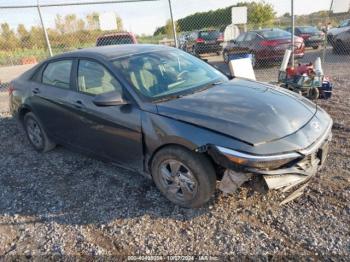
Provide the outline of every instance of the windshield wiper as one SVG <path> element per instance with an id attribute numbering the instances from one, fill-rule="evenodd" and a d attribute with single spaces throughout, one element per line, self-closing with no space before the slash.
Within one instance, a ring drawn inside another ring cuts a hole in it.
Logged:
<path id="1" fill-rule="evenodd" d="M 156 99 L 155 102 L 162 102 L 170 100 L 176 99 L 189 95 L 203 91 L 208 89 L 212 87 L 213 86 L 219 85 L 223 83 L 223 81 L 219 80 L 221 81 L 214 82 L 206 85 L 200 88 L 190 91 L 179 94 L 170 95 L 163 98 Z"/>

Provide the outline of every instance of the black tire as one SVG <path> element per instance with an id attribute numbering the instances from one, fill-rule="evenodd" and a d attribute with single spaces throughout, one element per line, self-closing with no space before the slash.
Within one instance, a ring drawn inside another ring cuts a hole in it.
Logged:
<path id="1" fill-rule="evenodd" d="M 316 46 L 311 47 L 315 50 L 319 48 L 318 44 L 317 46 Z"/>
<path id="2" fill-rule="evenodd" d="M 197 50 L 197 49 L 194 45 L 192 48 L 192 55 L 197 56 L 195 57 L 199 57 L 200 54 L 199 53 Z"/>
<path id="3" fill-rule="evenodd" d="M 229 62 L 229 55 L 227 51 L 225 49 L 223 52 L 223 59 L 226 64 L 230 63 Z"/>
<path id="4" fill-rule="evenodd" d="M 255 54 L 253 53 L 251 53 L 252 58 L 251 56 L 252 66 L 253 68 L 257 68 L 259 64 L 259 61 L 257 59 Z"/>
<path id="5" fill-rule="evenodd" d="M 318 99 L 320 94 L 319 93 L 319 89 L 315 87 L 314 87 L 310 89 L 308 94 L 308 98 L 312 100 L 314 100 Z"/>
<path id="6" fill-rule="evenodd" d="M 335 54 L 339 54 L 343 53 L 345 48 L 342 42 L 340 41 L 342 40 L 338 40 L 334 43 L 333 48 L 333 53 Z"/>
<path id="7" fill-rule="evenodd" d="M 167 198 L 172 202 L 180 206 L 188 208 L 195 208 L 204 205 L 211 197 L 214 193 L 216 186 L 216 175 L 212 164 L 206 156 L 178 146 L 168 146 L 157 152 L 152 161 L 151 167 L 153 179 L 157 187 L 163 194 Z M 178 168 L 177 171 L 169 169 L 170 165 L 168 162 L 175 163 L 181 163 L 181 167 Z M 188 173 L 185 173 L 187 168 L 193 180 L 189 179 L 191 183 L 187 183 Z M 185 184 L 186 190 L 182 191 L 183 186 L 179 186 L 179 183 Z M 185 174 L 185 180 L 181 180 L 182 174 Z M 185 191 L 188 193 L 189 197 L 185 197 Z M 164 168 L 168 174 L 169 175 L 164 175 Z M 170 183 L 167 178 L 172 177 Z M 177 191 L 173 188 L 180 187 Z M 191 190 L 187 191 L 188 187 Z M 169 191 L 174 189 L 174 192 Z M 177 176 L 177 183 L 175 181 Z M 167 185 L 164 184 L 166 180 Z"/>
<path id="8" fill-rule="evenodd" d="M 46 152 L 52 150 L 56 145 L 47 135 L 41 123 L 35 115 L 31 112 L 29 112 L 24 116 L 23 123 L 26 134 L 29 141 L 36 151 L 41 152 Z M 36 131 L 35 132 L 37 136 L 35 139 L 33 136 L 33 131 L 34 133 L 33 127 Z"/>

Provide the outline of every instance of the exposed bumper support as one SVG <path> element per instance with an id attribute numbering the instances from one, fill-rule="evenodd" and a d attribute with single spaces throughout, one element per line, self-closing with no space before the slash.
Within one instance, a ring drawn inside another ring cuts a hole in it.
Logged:
<path id="1" fill-rule="evenodd" d="M 262 175 L 269 189 L 282 189 L 283 192 L 287 192 L 294 188 L 300 186 L 279 204 L 282 205 L 287 203 L 302 195 L 303 191 L 306 187 L 310 179 L 314 176 L 324 163 L 328 152 L 328 145 L 331 138 L 331 133 L 329 132 L 326 137 L 321 143 L 316 143 L 317 147 L 313 146 L 312 150 L 308 151 L 309 155 L 307 155 L 302 159 L 291 166 L 283 168 L 270 170 L 250 167 L 246 167 L 242 169 L 232 170 L 229 166 L 225 172 L 219 188 L 226 193 L 234 193 L 243 183 L 251 178 L 252 174 Z"/>

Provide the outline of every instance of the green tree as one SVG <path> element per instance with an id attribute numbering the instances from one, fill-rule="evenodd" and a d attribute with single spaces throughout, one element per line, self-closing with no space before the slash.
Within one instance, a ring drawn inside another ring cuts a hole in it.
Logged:
<path id="1" fill-rule="evenodd" d="M 95 30 L 99 29 L 99 14 L 96 12 L 92 12 L 94 13 L 89 14 L 86 16 L 87 24 L 87 29 L 90 30 Z"/>
<path id="2" fill-rule="evenodd" d="M 165 29 L 165 33 L 169 38 L 173 38 L 174 37 L 173 26 L 171 19 L 168 19 L 166 23 Z M 175 28 L 176 32 L 179 32 L 180 30 L 180 28 L 177 22 L 175 20 L 174 24 L 175 22 Z"/>
<path id="3" fill-rule="evenodd" d="M 1 37 L 2 39 L 0 49 L 5 50 L 13 50 L 19 47 L 19 42 L 15 34 L 11 28 L 10 30 L 10 27 L 8 23 L 4 23 L 0 25 L 1 29 Z"/>
<path id="4" fill-rule="evenodd" d="M 248 23 L 253 25 L 255 28 L 259 27 L 268 26 L 272 25 L 276 17 L 276 13 L 274 10 L 273 6 L 264 2 L 253 2 L 248 4 Z"/>
<path id="5" fill-rule="evenodd" d="M 65 26 L 64 21 L 61 15 L 57 14 L 55 18 L 55 26 L 56 30 L 58 30 L 60 34 L 64 34 L 65 32 Z"/>
<path id="6" fill-rule="evenodd" d="M 123 22 L 123 21 L 121 17 L 117 15 L 116 18 L 117 29 L 119 32 L 124 31 Z"/>
<path id="7" fill-rule="evenodd" d="M 23 24 L 19 24 L 17 28 L 17 32 L 19 39 L 21 48 L 31 48 L 32 45 L 30 37 L 30 33 L 27 30 Z"/>
<path id="8" fill-rule="evenodd" d="M 248 12 L 248 22 L 249 28 L 259 28 L 257 27 L 272 25 L 276 16 L 276 12 L 274 10 L 272 5 L 265 2 L 240 2 L 235 5 L 215 10 L 211 10 L 206 12 L 198 12 L 178 20 L 177 21 L 180 31 L 190 31 L 202 29 L 207 28 L 216 28 L 221 29 L 230 24 L 232 20 L 231 17 L 231 11 L 232 7 L 247 6 Z M 153 35 L 166 34 L 166 24 L 165 26 L 157 28 Z"/>

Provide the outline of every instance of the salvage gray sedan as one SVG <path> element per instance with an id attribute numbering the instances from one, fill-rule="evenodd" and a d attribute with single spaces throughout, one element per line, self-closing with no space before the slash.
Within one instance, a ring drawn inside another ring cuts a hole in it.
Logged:
<path id="1" fill-rule="evenodd" d="M 244 182 L 255 176 L 262 177 L 269 188 L 282 188 L 293 191 L 306 183 L 324 163 L 331 134 L 332 121 L 328 114 L 318 106 L 303 97 L 283 89 L 263 83 L 237 78 L 232 79 L 201 60 L 182 51 L 170 47 L 150 45 L 128 45 L 101 47 L 80 50 L 53 57 L 39 64 L 12 82 L 10 86 L 10 109 L 23 125 L 30 142 L 37 151 L 45 152 L 60 144 L 85 153 L 107 159 L 152 178 L 159 189 L 170 201 L 185 207 L 199 207 L 208 201 L 214 193 L 217 180 L 221 180 L 220 188 L 225 192 L 232 192 Z"/>

